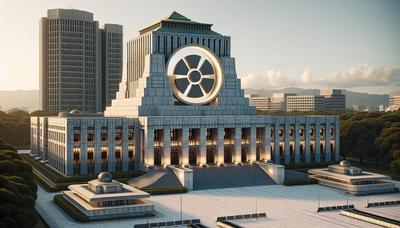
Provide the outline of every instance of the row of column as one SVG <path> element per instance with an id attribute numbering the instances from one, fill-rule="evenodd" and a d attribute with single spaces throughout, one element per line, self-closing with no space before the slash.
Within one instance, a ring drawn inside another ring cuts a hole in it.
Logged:
<path id="1" fill-rule="evenodd" d="M 290 146 L 292 141 L 294 145 L 294 163 L 300 163 L 300 128 L 304 129 L 304 142 L 305 163 L 311 162 L 311 151 L 310 147 L 311 137 L 310 133 L 311 125 L 307 123 L 304 127 L 298 124 L 292 126 L 294 129 L 293 142 L 290 136 L 291 125 L 287 124 L 284 127 L 285 134 L 284 141 L 284 164 L 291 163 Z M 274 143 L 273 159 L 276 163 L 280 163 L 281 159 L 280 150 L 281 138 L 278 132 L 282 129 L 282 125 L 277 125 L 273 126 L 268 126 L 261 128 L 262 141 L 260 151 L 260 160 L 272 160 L 271 144 Z M 325 131 L 325 161 L 331 161 L 331 153 L 335 153 L 335 160 L 339 160 L 339 132 L 337 132 L 338 126 L 333 127 L 329 124 L 325 124 L 325 129 L 330 129 Z M 145 137 L 144 160 L 146 165 L 154 165 L 154 129 L 145 129 Z M 171 140 L 170 133 L 171 129 L 163 128 L 161 165 L 171 165 Z M 179 157 L 179 163 L 185 165 L 189 165 L 189 128 L 182 128 L 180 138 L 181 155 Z M 214 128 L 217 130 L 216 139 L 216 148 L 214 156 L 214 163 L 224 163 L 224 148 L 225 150 L 224 127 Z M 229 128 L 234 130 L 233 139 L 232 162 L 236 163 L 242 162 L 241 151 L 242 127 Z M 197 164 L 207 164 L 207 141 L 206 136 L 207 132 L 207 128 L 199 128 L 199 151 L 197 157 Z M 257 127 L 249 127 L 250 131 L 249 142 L 249 149 L 247 155 L 247 161 L 252 162 L 256 161 L 257 141 Z M 314 130 L 314 162 L 321 162 L 320 140 L 321 141 L 320 135 L 321 125 L 315 125 Z M 335 129 L 334 135 L 335 151 L 331 151 L 330 145 L 331 141 L 330 128 Z M 272 140 L 270 132 L 274 129 L 274 137 Z"/>
<path id="2" fill-rule="evenodd" d="M 129 133 L 128 127 L 125 123 L 122 128 L 121 137 L 121 142 L 116 142 L 114 137 L 115 133 L 115 124 L 111 121 L 107 126 L 107 132 L 108 136 L 107 141 L 103 143 L 101 136 L 102 130 L 102 126 L 98 125 L 94 125 L 94 142 L 97 143 L 89 144 L 87 140 L 88 127 L 86 122 L 82 122 L 82 125 L 80 127 L 80 142 L 78 143 L 73 142 L 73 135 L 74 131 L 73 127 L 68 127 L 67 131 L 70 137 L 67 137 L 67 152 L 66 159 L 67 163 L 65 175 L 74 175 L 73 166 L 74 168 L 73 159 L 73 147 L 79 147 L 80 159 L 80 175 L 84 175 L 88 174 L 88 147 L 93 147 L 94 151 L 94 161 L 93 159 L 94 167 L 94 173 L 98 173 L 102 171 L 102 165 L 101 156 L 102 148 L 106 146 L 107 152 L 107 170 L 111 172 L 116 171 L 116 160 L 115 162 L 116 146 L 120 147 L 121 159 L 121 171 L 128 171 L 129 169 L 128 146 L 129 148 L 128 131 Z M 135 140 L 134 144 L 135 146 L 137 142 Z"/>
<path id="3" fill-rule="evenodd" d="M 294 127 L 294 153 L 295 163 L 300 163 L 300 137 L 300 129 L 304 129 L 304 142 L 305 162 L 307 163 L 311 162 L 311 142 L 315 143 L 314 144 L 314 162 L 321 162 L 321 149 L 320 151 L 321 134 L 320 136 L 321 125 L 318 124 L 314 125 L 314 140 L 311 139 L 310 131 L 312 126 L 310 124 L 306 124 L 305 127 L 295 124 Z M 335 130 L 340 128 L 337 123 L 333 128 L 330 124 L 325 124 L 325 138 L 323 139 L 325 142 L 325 161 L 331 161 L 331 153 L 335 154 L 334 160 L 338 161 L 339 157 L 339 132 Z M 284 128 L 285 133 L 284 142 L 284 160 L 285 164 L 290 163 L 290 132 L 291 128 L 289 124 L 286 124 Z M 280 146 L 281 142 L 279 132 L 281 130 L 281 126 L 277 125 L 274 128 L 274 159 L 277 164 L 280 160 Z M 334 129 L 334 137 L 333 141 L 334 145 L 334 151 L 331 151 L 330 145 L 332 140 L 330 132 L 332 128 Z"/>
<path id="4" fill-rule="evenodd" d="M 211 139 L 216 142 L 215 146 L 216 148 L 214 155 L 214 163 L 224 163 L 224 151 L 225 145 L 224 132 L 225 128 L 214 128 L 217 132 L 211 136 L 215 138 Z M 199 151 L 197 155 L 197 164 L 207 164 L 207 128 L 200 128 L 199 131 L 198 143 Z M 154 165 L 154 129 L 147 129 L 145 132 L 146 141 L 145 139 L 145 163 L 148 165 Z M 163 151 L 162 156 L 162 165 L 171 165 L 171 139 L 170 135 L 171 129 L 165 128 L 167 129 L 162 129 L 163 133 L 162 140 L 163 141 L 162 148 Z M 180 163 L 184 165 L 189 164 L 189 128 L 183 128 L 181 131 L 180 144 L 181 150 Z M 233 147 L 232 154 L 232 162 L 241 162 L 241 146 L 242 127 L 235 127 L 233 136 L 234 138 L 232 146 Z M 247 155 L 247 160 L 252 162 L 256 160 L 256 150 L 257 146 L 256 141 L 256 137 L 257 127 L 250 127 L 249 152 Z M 265 137 L 264 141 L 266 142 L 261 149 L 260 160 L 270 160 L 270 147 L 265 145 L 270 145 L 270 138 L 269 136 L 270 128 L 265 128 L 266 132 L 262 133 Z"/>

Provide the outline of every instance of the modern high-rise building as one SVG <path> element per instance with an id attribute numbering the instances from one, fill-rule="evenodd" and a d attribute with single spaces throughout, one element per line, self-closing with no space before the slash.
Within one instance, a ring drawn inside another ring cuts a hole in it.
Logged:
<path id="1" fill-rule="evenodd" d="M 121 25 L 111 24 L 105 24 L 101 30 L 102 50 L 102 59 L 101 63 L 102 67 L 102 101 L 101 105 L 103 111 L 107 106 L 111 105 L 111 100 L 115 99 L 122 76 L 122 68 L 123 64 L 122 60 L 123 50 L 123 30 Z"/>
<path id="2" fill-rule="evenodd" d="M 47 16 L 40 19 L 40 104 L 42 110 L 54 112 L 65 111 L 69 111 L 75 109 L 85 112 L 98 112 L 103 111 L 102 104 L 102 97 L 105 96 L 105 103 L 113 98 L 107 94 L 114 92 L 122 76 L 122 26 L 106 24 L 103 30 L 99 30 L 99 23 L 93 19 L 93 14 L 89 12 L 70 9 L 51 9 L 47 11 Z M 101 88 L 105 87 L 105 91 Z"/>
<path id="3" fill-rule="evenodd" d="M 308 95 L 306 96 L 288 96 L 286 99 L 286 109 L 288 112 L 291 111 L 324 111 L 325 109 L 324 97 L 323 96 L 315 95 Z"/>
<path id="4" fill-rule="evenodd" d="M 320 90 L 320 95 L 324 97 L 325 103 L 325 110 L 327 111 L 344 110 L 346 107 L 345 95 L 343 93 L 342 95 L 342 90 L 336 89 L 324 89 Z"/>

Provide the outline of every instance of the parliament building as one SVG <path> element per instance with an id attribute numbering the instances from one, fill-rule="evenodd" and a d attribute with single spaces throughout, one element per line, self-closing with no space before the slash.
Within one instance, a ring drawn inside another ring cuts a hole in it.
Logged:
<path id="1" fill-rule="evenodd" d="M 326 161 L 339 161 L 339 116 L 276 116 L 256 115 L 256 108 L 249 105 L 249 100 L 244 95 L 240 80 L 236 73 L 235 60 L 231 55 L 231 38 L 211 30 L 212 25 L 193 21 L 175 12 L 166 18 L 139 31 L 139 36 L 129 41 L 127 45 L 127 72 L 123 76 L 116 97 L 106 109 L 104 113 L 84 113 L 78 110 L 63 112 L 53 117 L 31 117 L 31 144 L 32 154 L 39 156 L 55 169 L 67 176 L 88 174 L 93 173 L 136 170 L 157 166 L 182 165 L 215 165 L 249 163 L 257 161 L 271 161 L 277 164 L 310 163 Z"/>

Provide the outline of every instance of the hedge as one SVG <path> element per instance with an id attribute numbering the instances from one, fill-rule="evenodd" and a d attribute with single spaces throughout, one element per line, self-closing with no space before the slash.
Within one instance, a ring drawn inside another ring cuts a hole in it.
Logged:
<path id="1" fill-rule="evenodd" d="M 315 179 L 313 178 L 310 178 L 306 179 L 298 179 L 288 180 L 284 180 L 283 185 L 288 186 L 306 185 L 312 184 L 316 184 L 319 182 Z"/>
<path id="2" fill-rule="evenodd" d="M 63 210 L 71 217 L 75 220 L 81 222 L 88 222 L 89 220 L 89 218 L 83 213 L 69 202 L 64 198 L 62 194 L 59 194 L 54 196 L 53 201 Z"/>
<path id="3" fill-rule="evenodd" d="M 32 166 L 34 176 L 37 182 L 43 186 L 47 191 L 54 192 L 68 189 L 68 186 L 72 184 L 79 184 L 86 183 L 89 181 L 97 178 L 97 175 L 93 174 L 85 176 L 74 176 L 68 177 L 64 176 L 46 165 L 41 163 L 28 155 L 25 154 L 20 156 Z M 112 173 L 114 179 L 122 182 L 126 182 L 128 180 L 141 175 L 144 174 L 142 171 L 137 171 L 133 172 L 116 172 Z"/>
<path id="4" fill-rule="evenodd" d="M 152 195 L 157 195 L 170 194 L 187 193 L 187 188 L 182 186 L 162 186 L 164 187 L 145 188 L 141 188 L 141 190 L 146 192 Z"/>

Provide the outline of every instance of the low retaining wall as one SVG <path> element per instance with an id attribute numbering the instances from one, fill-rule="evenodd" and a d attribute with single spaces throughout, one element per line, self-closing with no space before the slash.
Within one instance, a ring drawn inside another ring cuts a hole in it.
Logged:
<path id="1" fill-rule="evenodd" d="M 285 168 L 283 165 L 279 165 L 271 163 L 255 162 L 256 166 L 257 165 L 265 172 L 274 180 L 276 184 L 282 185 L 284 181 L 285 173 Z"/>
<path id="2" fill-rule="evenodd" d="M 192 191 L 193 189 L 193 170 L 191 169 L 179 166 L 168 166 L 175 174 L 183 186 L 187 188 L 188 191 Z"/>

